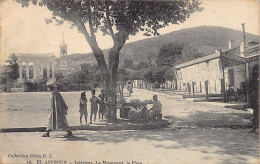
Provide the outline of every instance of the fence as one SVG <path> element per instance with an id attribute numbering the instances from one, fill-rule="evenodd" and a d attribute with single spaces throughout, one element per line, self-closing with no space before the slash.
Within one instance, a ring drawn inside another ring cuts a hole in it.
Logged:
<path id="1" fill-rule="evenodd" d="M 63 85 L 59 85 L 58 89 L 63 92 L 74 91 L 79 91 L 90 90 L 92 89 L 92 85 L 90 84 L 61 84 Z M 23 91 L 32 92 L 41 92 L 48 91 L 48 88 L 46 84 L 38 84 L 31 83 L 33 84 L 28 84 L 23 87 L 22 90 L 17 90 L 18 91 L 23 92 Z M 3 92 L 7 92 L 7 85 L 0 85 L 0 91 Z M 10 91 L 13 92 L 17 91 L 15 90 L 14 89 Z"/>
<path id="2" fill-rule="evenodd" d="M 59 88 L 60 91 L 77 91 L 90 90 L 92 89 L 92 85 L 88 84 L 67 84 L 65 85 L 60 85 Z"/>

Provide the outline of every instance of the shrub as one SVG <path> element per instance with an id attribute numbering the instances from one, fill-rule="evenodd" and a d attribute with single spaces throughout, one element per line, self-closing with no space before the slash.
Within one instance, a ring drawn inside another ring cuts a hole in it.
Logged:
<path id="1" fill-rule="evenodd" d="M 128 117 L 130 121 L 131 122 L 136 123 L 140 123 L 145 121 L 142 119 L 142 111 L 139 109 L 132 108 L 132 110 L 131 108 L 128 114 Z"/>
<path id="2" fill-rule="evenodd" d="M 27 92 L 37 91 L 38 87 L 36 83 L 29 82 L 25 82 L 25 84 L 27 88 Z"/>
<path id="3" fill-rule="evenodd" d="M 147 107 L 147 104 L 151 101 L 141 101 L 137 99 L 133 99 L 135 100 L 131 100 L 129 104 L 131 104 L 132 108 L 132 110 L 131 108 L 128 114 L 128 117 L 130 121 L 130 122 L 137 123 L 141 123 L 145 122 L 148 118 L 148 111 L 146 105 Z"/>

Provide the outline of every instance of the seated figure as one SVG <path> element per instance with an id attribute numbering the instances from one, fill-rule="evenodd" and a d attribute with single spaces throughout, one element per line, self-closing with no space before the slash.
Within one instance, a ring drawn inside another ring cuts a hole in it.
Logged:
<path id="1" fill-rule="evenodd" d="M 162 107 L 162 105 L 158 99 L 158 97 L 159 96 L 155 95 L 153 97 L 152 105 L 153 104 L 151 109 L 149 110 L 149 114 L 150 120 L 155 120 L 156 118 L 156 116 L 161 115 Z"/>

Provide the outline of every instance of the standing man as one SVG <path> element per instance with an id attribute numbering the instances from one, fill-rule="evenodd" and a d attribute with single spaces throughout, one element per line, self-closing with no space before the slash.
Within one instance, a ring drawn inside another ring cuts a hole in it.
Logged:
<path id="1" fill-rule="evenodd" d="M 95 90 L 93 90 L 91 91 L 92 97 L 90 98 L 91 106 L 91 111 L 90 120 L 90 124 L 92 124 L 92 117 L 94 113 L 94 121 L 96 121 L 96 117 L 98 108 L 98 104 L 100 104 L 100 100 L 95 96 Z"/>
<path id="2" fill-rule="evenodd" d="M 72 133 L 68 124 L 66 118 L 68 107 L 65 102 L 63 98 L 57 89 L 57 84 L 53 83 L 49 83 L 48 85 L 48 89 L 51 91 L 51 112 L 48 119 L 48 123 L 47 127 L 46 132 L 42 137 L 49 137 L 49 136 L 50 131 L 57 130 L 67 131 L 67 135 L 65 135 L 65 138 L 72 136 Z"/>

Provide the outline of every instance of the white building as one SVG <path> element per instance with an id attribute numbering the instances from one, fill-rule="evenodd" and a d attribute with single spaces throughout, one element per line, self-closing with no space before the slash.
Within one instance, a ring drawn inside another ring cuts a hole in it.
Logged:
<path id="1" fill-rule="evenodd" d="M 234 41 L 230 40 L 229 45 L 229 49 L 222 51 L 216 50 L 213 54 L 180 64 L 176 66 L 177 74 L 177 90 L 185 91 L 191 94 L 195 94 L 199 93 L 206 94 L 223 94 L 229 87 L 233 87 L 235 91 L 239 88 L 240 89 L 244 89 L 247 83 L 250 78 L 250 75 L 254 66 L 259 65 L 259 44 L 251 41 L 246 43 L 243 42 L 240 46 L 233 47 L 233 42 Z"/>

